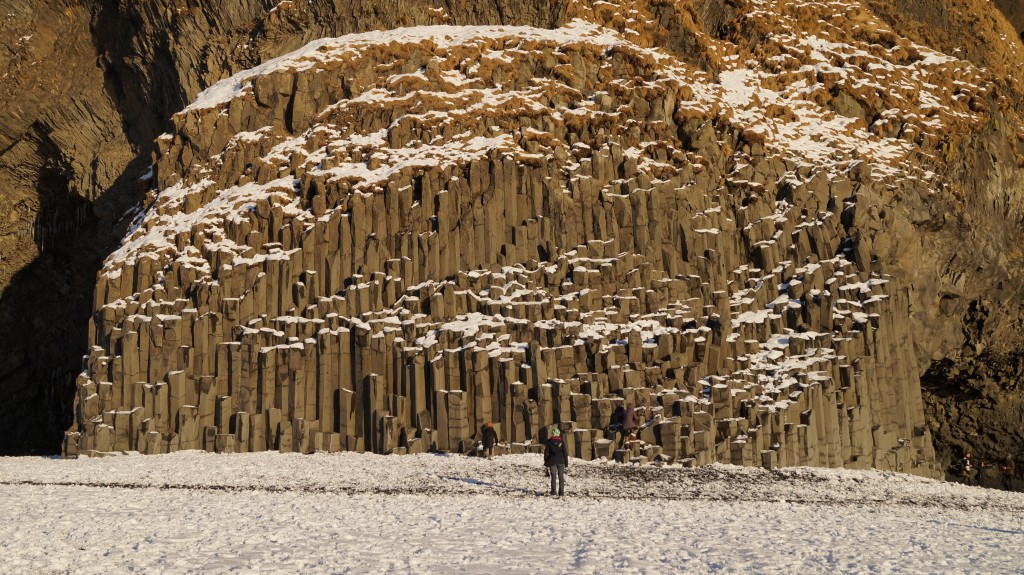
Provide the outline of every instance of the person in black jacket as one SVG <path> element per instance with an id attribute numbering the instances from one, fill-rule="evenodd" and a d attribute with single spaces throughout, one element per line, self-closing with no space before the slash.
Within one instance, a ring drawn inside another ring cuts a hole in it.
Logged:
<path id="1" fill-rule="evenodd" d="M 544 459 L 544 465 L 548 468 L 551 482 L 550 495 L 556 495 L 556 479 L 557 481 L 557 495 L 560 496 L 564 495 L 564 478 L 565 470 L 568 466 L 568 455 L 566 446 L 561 437 L 560 431 L 556 425 L 552 425 L 549 431 L 549 436 L 545 444 Z"/>
<path id="2" fill-rule="evenodd" d="M 957 471 L 960 477 L 960 483 L 967 485 L 971 485 L 974 483 L 977 476 L 977 471 L 975 467 L 971 452 L 967 451 L 964 456 L 959 462 L 957 466 Z"/>
<path id="3" fill-rule="evenodd" d="M 491 422 L 487 422 L 483 427 L 482 432 L 482 443 L 487 459 L 492 459 L 493 453 L 493 449 L 498 440 L 496 432 Z"/>
<path id="4" fill-rule="evenodd" d="M 1002 471 L 1002 485 L 1005 490 L 1012 491 L 1012 482 L 1015 475 L 1016 469 L 1015 461 L 1013 459 L 1011 455 L 1007 455 L 1005 459 L 1000 466 L 1000 470 Z"/>

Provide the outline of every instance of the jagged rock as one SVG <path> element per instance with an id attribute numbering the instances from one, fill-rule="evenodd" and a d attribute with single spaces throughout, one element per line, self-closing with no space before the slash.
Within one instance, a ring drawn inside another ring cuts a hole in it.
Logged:
<path id="1" fill-rule="evenodd" d="M 12 8 L 0 39 L 7 47 L 5 64 L 8 77 L 1 97 L 11 111 L 0 126 L 4 144 L 0 167 L 8 223 L 0 236 L 0 284 L 7 286 L 0 316 L 2 388 L 7 399 L 0 407 L 0 451 L 23 451 L 39 443 L 55 445 L 54 423 L 62 418 L 36 416 L 45 409 L 60 415 L 67 407 L 59 389 L 77 370 L 86 339 L 84 318 L 90 306 L 86 296 L 116 218 L 138 195 L 135 182 L 142 169 L 121 170 L 138 150 L 146 151 L 155 134 L 166 128 L 163 119 L 186 104 L 201 89 L 216 80 L 324 36 L 414 24 L 516 23 L 554 27 L 578 16 L 621 32 L 640 46 L 660 46 L 695 69 L 707 71 L 713 82 L 737 79 L 734 54 L 754 54 L 755 66 L 769 63 L 771 72 L 765 79 L 768 89 L 796 85 L 802 72 L 787 57 L 790 31 L 822 35 L 816 21 L 830 22 L 833 15 L 842 14 L 845 22 L 857 22 L 860 30 L 851 44 L 888 46 L 901 65 L 911 65 L 924 54 L 918 47 L 927 46 L 963 58 L 982 68 L 983 85 L 971 87 L 978 69 L 954 64 L 949 76 L 931 71 L 942 107 L 968 111 L 981 121 L 948 124 L 940 135 L 931 124 L 919 125 L 893 114 L 908 109 L 898 100 L 909 95 L 891 84 L 877 94 L 855 74 L 877 53 L 851 54 L 819 52 L 827 61 L 811 81 L 827 88 L 808 92 L 805 97 L 816 105 L 862 118 L 869 131 L 882 139 L 899 139 L 917 146 L 924 153 L 898 173 L 878 174 L 876 162 L 866 161 L 849 166 L 849 177 L 830 187 L 825 170 L 815 170 L 807 158 L 771 157 L 770 133 L 750 126 L 735 126 L 749 110 L 727 110 L 721 117 L 686 103 L 701 99 L 700 82 L 680 87 L 675 93 L 656 86 L 633 90 L 629 95 L 593 92 L 592 101 L 602 111 L 629 115 L 650 122 L 668 119 L 682 127 L 675 136 L 683 146 L 669 146 L 636 158 L 623 155 L 622 145 L 576 147 L 574 142 L 552 147 L 554 160 L 579 164 L 578 177 L 566 188 L 590 201 L 617 202 L 614 219 L 633 220 L 638 224 L 625 227 L 609 218 L 593 218 L 594 211 L 574 213 L 575 206 L 550 206 L 552 218 L 519 217 L 517 200 L 502 202 L 506 221 L 517 221 L 516 234 L 525 239 L 548 236 L 554 223 L 561 236 L 541 244 L 503 244 L 494 232 L 501 223 L 467 214 L 447 196 L 453 186 L 435 176 L 413 181 L 415 192 L 444 204 L 448 224 L 459 227 L 457 246 L 441 245 L 434 230 L 401 240 L 428 255 L 426 262 L 450 275 L 458 270 L 466 271 L 497 254 L 509 262 L 556 261 L 552 251 L 571 252 L 572 243 L 561 243 L 578 228 L 587 240 L 578 245 L 590 247 L 591 238 L 617 234 L 601 258 L 614 258 L 629 245 L 647 256 L 666 250 L 671 254 L 652 257 L 648 263 L 661 268 L 671 282 L 679 275 L 709 274 L 704 280 L 712 291 L 721 291 L 721 275 L 730 281 L 749 250 L 756 250 L 758 266 L 806 260 L 809 255 L 847 249 L 860 270 L 889 275 L 902 289 L 907 286 L 911 312 L 908 333 L 929 335 L 914 338 L 911 367 L 923 371 L 934 361 L 950 356 L 957 363 L 935 362 L 929 381 L 940 366 L 957 365 L 969 374 L 971 365 L 1014 363 L 1012 353 L 1022 339 L 1018 329 L 1019 305 L 1014 303 L 1020 280 L 1015 271 L 1020 185 L 1018 113 L 1012 106 L 1019 93 L 1019 45 L 1008 41 L 1014 35 L 988 2 L 905 2 L 833 3 L 820 7 L 828 13 L 823 18 L 808 7 L 795 8 L 780 17 L 748 18 L 746 8 L 715 0 L 671 3 L 626 2 L 622 7 L 607 3 L 510 1 L 472 5 L 447 4 L 449 12 L 433 10 L 429 2 L 284 3 L 226 2 L 215 7 L 192 3 L 186 8 L 160 0 L 55 9 L 44 1 Z M 462 287 L 411 296 L 406 291 L 422 263 L 408 256 L 387 260 L 397 248 L 375 238 L 359 253 L 339 249 L 341 256 L 316 258 L 316 275 L 327 279 L 308 279 L 302 275 L 314 268 L 312 259 L 298 266 L 299 279 L 288 284 L 288 297 L 270 300 L 280 282 L 282 267 L 269 271 L 255 265 L 222 266 L 239 255 L 238 251 L 221 251 L 219 246 L 194 255 L 208 260 L 219 273 L 218 284 L 206 283 L 190 269 L 177 264 L 169 275 L 148 256 L 123 271 L 147 286 L 155 284 L 160 273 L 165 283 L 137 293 L 124 280 L 113 281 L 97 294 L 95 310 L 110 302 L 107 294 L 129 298 L 124 309 L 103 311 L 108 327 L 135 315 L 149 301 L 168 301 L 167 315 L 180 315 L 183 323 L 197 326 L 201 322 L 187 317 L 191 308 L 205 322 L 224 323 L 215 327 L 196 327 L 207 339 L 193 339 L 187 349 L 161 350 L 164 335 L 136 325 L 133 332 L 110 327 L 109 337 L 127 337 L 128 347 L 139 351 L 120 356 L 105 352 L 111 358 L 104 381 L 134 381 L 110 391 L 127 405 L 139 405 L 146 385 L 159 384 L 168 371 L 186 371 L 188 364 L 199 373 L 216 374 L 217 385 L 228 385 L 228 375 L 217 366 L 236 365 L 240 374 L 258 370 L 259 355 L 250 344 L 243 358 L 231 328 L 247 322 L 257 312 L 287 313 L 293 306 L 301 316 L 310 304 L 350 318 L 380 306 L 392 307 L 399 298 L 426 297 L 435 311 L 449 304 L 452 316 L 471 307 L 465 297 L 455 297 Z M 291 110 L 243 104 L 229 105 L 216 130 L 191 133 L 209 150 L 223 149 L 240 132 L 268 125 L 298 134 L 329 99 L 347 98 L 377 81 L 372 73 L 362 70 L 350 77 L 348 86 L 319 84 L 311 76 L 299 75 L 294 86 L 282 84 L 291 74 L 269 75 L 264 81 L 278 100 L 290 93 Z M 644 199 L 644 190 L 656 188 L 661 176 L 656 163 L 665 163 L 680 172 L 690 172 L 690 194 L 741 193 L 748 210 L 731 223 L 727 218 L 693 230 L 718 229 L 720 236 L 732 236 L 732 225 L 742 233 L 742 242 L 719 238 L 709 243 L 706 232 L 690 232 L 672 246 L 655 243 L 678 212 L 658 212 L 665 207 Z M 669 305 L 664 291 L 630 284 L 631 290 L 648 289 L 643 293 L 606 293 L 607 286 L 616 281 L 615 264 L 590 266 L 585 276 L 572 271 L 571 283 L 591 290 L 574 300 L 558 303 L 567 315 L 555 317 L 556 308 L 546 313 L 538 302 L 489 303 L 482 313 L 514 312 L 526 321 L 564 320 L 614 306 L 619 314 L 654 311 Z M 929 392 L 930 430 L 941 433 L 947 454 L 950 442 L 964 443 L 994 434 L 1008 439 L 983 443 L 995 453 L 1020 444 L 1013 407 L 1019 394 L 1002 375 L 995 382 L 1002 389 L 996 410 L 974 409 L 952 433 L 944 418 L 951 402 L 961 402 L 961 397 L 946 398 L 939 383 Z M 271 182 L 284 170 L 277 161 L 266 162 L 259 141 L 249 143 L 238 139 L 233 144 L 238 149 L 214 175 L 217 184 L 206 193 L 184 198 L 181 212 L 197 214 L 224 186 Z M 806 197 L 801 205 L 811 220 L 823 211 L 841 211 L 849 196 L 857 197 L 857 222 L 849 226 L 805 226 L 793 218 L 780 243 L 770 224 L 756 231 L 747 224 L 774 215 L 773 201 L 799 195 L 803 189 L 813 190 L 814 201 Z M 545 78 L 556 78 L 570 90 L 590 90 L 608 74 L 621 75 L 629 66 L 612 57 L 608 68 L 590 66 L 592 55 L 567 53 L 568 60 L 546 53 L 538 68 Z M 752 327 L 722 348 L 696 340 L 680 355 L 695 354 L 685 364 L 699 363 L 699 368 L 681 369 L 678 379 L 692 386 L 708 368 L 730 373 L 738 348 L 770 331 L 770 326 Z M 310 195 L 304 208 L 317 217 L 328 214 L 351 191 L 348 183 L 327 186 L 324 178 L 311 177 L 299 187 Z M 396 124 L 380 125 L 371 113 L 356 131 L 387 128 L 385 142 L 402 147 L 414 136 L 426 137 L 436 129 L 444 139 L 454 135 L 398 114 Z M 542 168 L 541 153 L 551 147 L 543 138 L 557 122 L 543 115 L 532 119 L 534 132 L 524 128 L 515 144 L 525 151 L 517 161 Z M 845 305 L 823 294 L 801 299 L 800 314 L 804 330 L 831 330 L 836 317 L 832 307 Z M 222 231 L 251 258 L 272 242 L 261 227 L 241 221 L 231 223 Z M 365 235 L 364 211 L 380 211 L 379 205 L 354 205 L 348 212 L 360 216 L 332 238 L 322 238 L 328 253 L 335 253 L 331 241 L 347 246 Z M 483 60 L 479 71 L 481 86 L 505 85 L 507 79 L 532 77 L 503 62 Z M 388 87 L 396 94 L 411 94 L 436 81 L 441 68 L 432 61 L 421 62 L 425 81 L 411 74 Z M 543 197 L 552 189 L 534 176 L 523 180 L 503 169 L 486 177 L 521 189 L 524 195 Z M 156 141 L 162 157 L 175 145 L 183 165 L 191 165 L 193 170 L 170 178 L 196 175 L 206 160 L 171 137 Z M 402 229 L 401 213 L 416 219 L 413 196 L 395 193 L 393 203 L 385 203 L 389 230 Z M 356 297 L 343 297 L 341 302 L 321 304 L 321 296 L 338 296 L 352 266 L 365 270 L 365 287 L 355 287 Z M 238 377 L 249 386 L 234 394 L 229 414 L 254 411 L 255 395 L 250 376 Z M 784 128 L 800 118 L 789 105 L 761 101 L 756 104 Z M 206 384 L 206 404 L 200 391 L 199 407 L 203 429 L 213 424 L 217 390 Z M 597 134 L 584 134 L 568 115 L 569 128 L 583 143 L 616 125 L 606 119 L 592 123 Z M 276 238 L 283 256 L 301 242 L 302 230 L 295 227 Z M 609 181 L 609 169 L 618 169 L 622 193 L 606 194 L 592 180 Z M 303 181 L 304 157 L 298 153 L 288 158 L 286 174 Z M 287 219 L 284 206 L 256 203 L 259 216 Z M 763 286 L 748 293 L 763 309 L 775 295 Z M 202 246 L 208 243 L 194 236 L 202 231 L 188 229 L 174 242 Z M 865 175 L 878 193 L 864 205 L 857 188 L 863 185 Z M 574 97 L 572 93 L 551 93 L 547 103 L 562 107 Z M 692 311 L 713 304 L 698 284 Z M 997 2 L 1019 29 L 1019 12 L 1011 2 Z M 374 270 L 404 280 L 383 285 L 370 277 Z M 670 157 L 674 150 L 694 154 L 692 166 Z M 370 149 L 358 152 L 370 156 L 365 165 L 387 166 L 387 158 L 373 157 Z M 954 54 L 966 36 L 982 38 Z M 595 398 L 616 391 L 596 383 Z M 675 344 L 659 337 L 660 352 L 670 351 Z M 913 180 L 919 167 L 933 181 Z M 250 297 L 233 297 L 259 282 Z M 798 177 L 780 186 L 777 181 L 790 172 Z M 175 423 L 178 416 L 167 409 L 165 423 Z M 776 247 L 795 233 L 793 246 Z M 595 363 L 609 359 L 609 354 L 594 353 Z M 343 158 L 325 157 L 324 169 Z M 475 185 L 467 179 L 465 189 L 455 184 L 459 194 Z M 219 343 L 230 343 L 220 360 Z M 959 378 L 957 367 L 951 367 L 949 379 Z M 829 34 L 841 32 L 845 24 L 839 22 Z M 177 207 L 157 206 L 171 213 L 179 213 Z M 259 274 L 276 275 L 271 279 L 255 280 Z M 716 180 L 732 169 L 724 184 Z M 146 344 L 132 343 L 134 337 L 145 338 Z M 171 302 L 190 299 L 189 307 Z M 846 324 L 848 316 L 839 313 L 838 321 Z M 782 321 L 791 326 L 796 318 L 785 317 Z M 402 253 L 412 253 L 412 247 L 401 246 Z M 595 365 L 584 369 L 605 373 Z M 757 282 L 757 274 L 742 279 Z M 161 438 L 165 449 L 169 448 L 168 438 Z M 487 170 L 496 163 L 487 157 Z M 327 405 L 320 395 L 316 406 Z M 49 422 L 51 431 L 38 430 Z M 33 322 L 32 331 L 20 328 Z M 608 305 L 599 294 L 612 298 Z M 303 338 L 297 331 L 288 337 Z M 427 400 L 418 409 L 427 409 Z"/>
<path id="2" fill-rule="evenodd" d="M 118 439 L 156 430 L 170 438 L 167 449 L 262 450 L 249 414 L 264 414 L 267 448 L 288 451 L 351 449 L 395 454 L 431 448 L 466 452 L 482 423 L 494 420 L 503 443 L 541 442 L 552 422 L 565 428 L 575 455 L 644 463 L 663 456 L 699 464 L 871 466 L 935 476 L 939 473 L 926 429 L 906 294 L 885 273 L 889 259 L 876 266 L 869 237 L 886 177 L 920 142 L 878 136 L 785 94 L 786 76 L 732 67 L 723 56 L 717 82 L 703 69 L 665 64 L 660 51 L 580 19 L 557 29 L 456 27 L 400 30 L 325 40 L 211 88 L 179 115 L 154 160 L 152 206 L 99 274 L 89 370 L 80 378 L 78 422 L 67 436 L 68 453 L 114 449 Z M 732 96 L 753 85 L 780 87 L 775 104 L 799 110 L 789 128 L 829 134 L 829 157 L 769 127 L 775 120 Z M 125 432 L 93 411 L 133 409 L 123 392 L 137 376 L 154 391 L 145 421 Z M 611 420 L 614 409 L 634 405 L 640 423 L 639 440 L 624 446 Z M 851 74 L 913 77 L 924 64 L 891 62 L 875 54 L 876 67 L 858 66 Z M 952 73 L 981 92 L 980 78 L 936 56 L 928 71 L 938 79 Z M 975 121 L 965 105 L 951 108 L 933 120 L 957 127 Z M 821 203 L 835 199 L 849 206 L 841 214 Z M 743 173 L 743 165 L 762 166 L 756 181 Z M 745 15 L 756 28 L 774 17 Z M 200 441 L 199 428 L 213 429 L 216 438 Z M 787 168 L 802 155 L 811 169 Z M 838 72 L 832 83 L 854 81 Z"/>

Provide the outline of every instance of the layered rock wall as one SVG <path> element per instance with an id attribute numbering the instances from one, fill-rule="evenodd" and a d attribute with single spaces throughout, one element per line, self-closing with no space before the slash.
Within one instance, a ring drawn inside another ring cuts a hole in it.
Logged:
<path id="1" fill-rule="evenodd" d="M 996 6 L 1020 29 L 1020 13 L 1013 2 L 954 1 L 916 2 L 831 2 L 808 6 L 766 1 L 586 2 L 321 2 L 233 1 L 216 3 L 155 1 L 90 3 L 38 0 L 10 6 L 0 30 L 0 63 L 6 73 L 0 100 L 9 112 L 0 122 L 0 210 L 7 216 L 0 228 L 0 389 L 0 453 L 52 452 L 71 414 L 67 385 L 81 363 L 95 270 L 123 229 L 114 223 L 139 196 L 137 182 L 154 136 L 169 127 L 165 119 L 213 82 L 322 37 L 407 25 L 501 23 L 553 27 L 579 15 L 616 30 L 643 47 L 657 46 L 690 65 L 713 74 L 733 67 L 705 37 L 734 44 L 745 62 L 774 57 L 773 69 L 798 71 L 807 55 L 829 56 L 820 78 L 791 74 L 819 87 L 810 98 L 884 133 L 902 131 L 905 119 L 891 114 L 930 102 L 916 99 L 915 86 L 947 85 L 953 89 L 935 96 L 941 107 L 961 108 L 975 93 L 958 94 L 965 80 L 941 75 L 939 81 L 883 82 L 881 91 L 857 79 L 836 82 L 832 79 L 861 67 L 876 45 L 912 61 L 907 40 L 974 63 L 995 88 L 972 101 L 976 123 L 946 123 L 917 133 L 942 145 L 925 145 L 918 160 L 938 177 L 928 185 L 909 180 L 892 194 L 877 186 L 865 200 L 864 221 L 852 234 L 877 269 L 908 289 L 913 334 L 918 367 L 928 370 L 929 423 L 948 457 L 951 445 L 973 446 L 976 453 L 1003 454 L 1024 444 L 1019 432 L 1019 391 L 1014 383 L 1020 343 L 1019 268 L 1020 123 L 1019 46 Z M 841 53 L 851 36 L 860 44 L 857 52 Z M 792 60 L 782 56 L 786 45 L 800 46 Z M 907 95 L 907 102 L 886 100 L 887 92 Z M 801 42 L 803 37 L 827 40 L 814 46 Z M 128 165 L 141 149 L 144 157 Z"/>
<path id="2" fill-rule="evenodd" d="M 179 449 L 408 452 L 468 450 L 483 422 L 494 421 L 508 450 L 536 450 L 550 422 L 571 430 L 571 448 L 578 457 L 643 458 L 701 463 L 869 467 L 938 474 L 922 404 L 906 292 L 889 278 L 858 231 L 873 217 L 870 201 L 888 187 L 890 155 L 919 145 L 915 131 L 881 137 L 833 115 L 790 102 L 777 110 L 795 127 L 814 125 L 830 142 L 829 162 L 797 161 L 820 150 L 766 129 L 773 121 L 728 95 L 757 79 L 737 71 L 716 83 L 705 71 L 672 64 L 662 52 L 631 43 L 609 28 L 576 20 L 560 29 L 448 27 L 359 35 L 311 44 L 299 52 L 215 86 L 175 118 L 175 131 L 159 140 L 149 207 L 99 276 L 88 368 L 79 379 L 76 422 L 66 439 L 66 454 L 134 450 L 155 454 Z M 624 442 L 610 420 L 616 406 L 636 405 L 642 424 L 637 442 Z"/>
<path id="3" fill-rule="evenodd" d="M 170 127 L 169 118 L 204 88 L 218 80 L 299 47 L 316 38 L 382 28 L 449 23 L 525 24 L 552 27 L 564 17 L 564 2 L 505 0 L 482 3 L 361 0 L 338 2 L 285 2 L 274 0 L 182 3 L 168 0 L 78 2 L 61 0 L 32 0 L 8 4 L 0 28 L 0 102 L 7 111 L 0 120 L 0 308 L 0 393 L 9 400 L 0 404 L 0 454 L 54 453 L 70 420 L 75 377 L 88 342 L 87 329 L 96 272 L 125 231 L 121 216 L 141 199 L 138 177 L 145 172 L 154 138 Z"/>

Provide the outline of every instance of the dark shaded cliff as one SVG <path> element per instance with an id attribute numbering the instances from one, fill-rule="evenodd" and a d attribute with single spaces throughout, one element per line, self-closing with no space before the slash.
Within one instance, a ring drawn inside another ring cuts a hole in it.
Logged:
<path id="1" fill-rule="evenodd" d="M 1024 38 L 1024 4 L 1015 0 L 996 0 L 995 3 L 1014 27 L 1022 38 Z"/>

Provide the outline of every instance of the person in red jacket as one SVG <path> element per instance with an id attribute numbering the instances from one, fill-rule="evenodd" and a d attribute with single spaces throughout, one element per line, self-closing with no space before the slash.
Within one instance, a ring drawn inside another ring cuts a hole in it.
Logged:
<path id="1" fill-rule="evenodd" d="M 564 495 L 564 478 L 565 470 L 568 466 L 568 455 L 566 445 L 562 439 L 560 431 L 556 425 L 552 425 L 549 430 L 549 435 L 545 444 L 544 457 L 544 464 L 548 469 L 551 483 L 550 488 L 550 493 L 552 496 L 556 495 L 556 479 L 557 481 L 557 495 L 560 496 Z"/>

